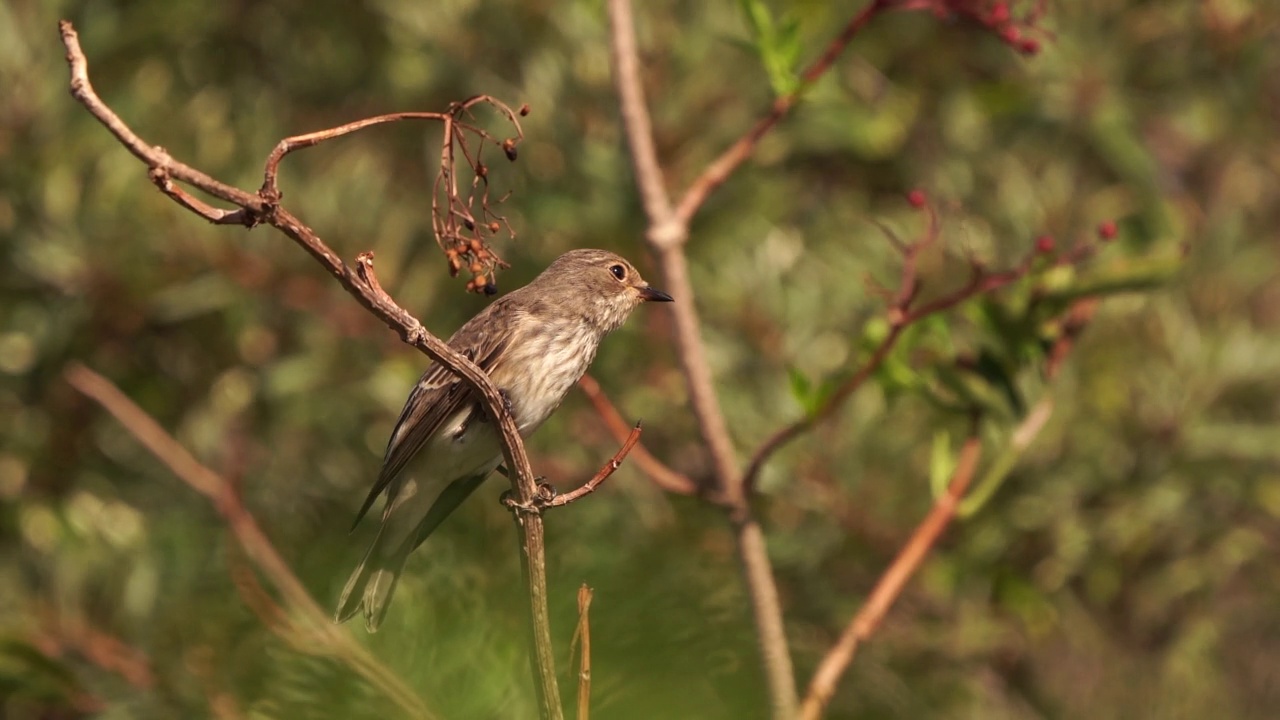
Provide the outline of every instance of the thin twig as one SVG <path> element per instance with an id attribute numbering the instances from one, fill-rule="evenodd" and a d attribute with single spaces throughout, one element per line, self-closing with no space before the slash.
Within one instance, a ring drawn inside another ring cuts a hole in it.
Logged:
<path id="1" fill-rule="evenodd" d="M 819 78 L 827 72 L 853 39 L 873 18 L 893 5 L 895 0 L 872 0 L 851 19 L 837 36 L 826 46 L 821 54 L 801 74 L 799 83 L 795 90 L 776 99 L 766 114 L 742 136 L 706 167 L 685 192 L 675 211 L 675 217 L 680 224 L 687 226 L 712 191 L 721 186 L 736 169 L 751 156 L 761 138 L 782 120 L 798 102 L 802 94 Z"/>
<path id="2" fill-rule="evenodd" d="M 931 511 L 919 525 L 877 582 L 866 602 L 846 628 L 839 640 L 822 659 L 810 683 L 802 708 L 802 717 L 806 720 L 815 720 L 820 717 L 835 691 L 837 683 L 852 661 L 859 646 L 876 631 L 891 607 L 948 525 L 956 516 L 972 512 L 968 506 L 979 505 L 992 494 L 1013 466 L 1039 434 L 1052 415 L 1054 406 L 1052 396 L 1046 393 L 1027 413 L 1010 435 L 1010 440 L 977 485 L 973 485 L 981 448 L 975 429 L 962 448 L 946 492 L 937 499 Z M 1078 338 L 1096 311 L 1099 299 L 1085 298 L 1072 305 L 1062 316 L 1063 332 L 1047 353 L 1045 372 L 1047 381 L 1053 379 Z M 1079 262 L 1089 253 L 1076 253 L 1068 261 Z"/>
<path id="3" fill-rule="evenodd" d="M 474 156 L 467 150 L 467 134 L 479 137 L 481 150 L 486 142 L 503 147 L 510 157 L 514 157 L 515 148 L 524 136 L 518 117 L 526 108 L 517 113 L 504 103 L 488 95 L 478 95 L 451 105 L 447 112 L 400 112 L 365 118 L 339 126 L 282 139 L 271 152 L 265 162 L 262 185 L 257 194 L 273 206 L 278 203 L 282 195 L 277 184 L 279 164 L 287 154 L 377 125 L 408 120 L 425 120 L 439 122 L 443 125 L 441 145 L 440 168 L 432 198 L 433 226 L 437 243 L 449 259 L 451 273 L 455 274 L 463 267 L 469 267 L 474 277 L 468 288 L 479 292 L 489 287 L 496 269 L 508 266 L 485 242 L 485 232 L 496 234 L 504 223 L 509 233 L 515 236 L 505 218 L 493 212 L 489 204 L 487 170 L 478 150 Z M 485 103 L 496 109 L 515 130 L 515 137 L 501 140 L 479 127 L 461 119 L 471 115 L 471 108 Z M 467 163 L 475 172 L 471 193 L 464 198 L 458 191 L 455 168 L 455 148 L 460 148 Z M 497 226 L 476 222 L 473 211 L 478 199 L 481 216 L 502 221 Z M 482 184 L 483 188 L 477 197 L 476 188 Z"/>
<path id="4" fill-rule="evenodd" d="M 754 487 L 766 462 L 784 446 L 805 433 L 830 414 L 848 397 L 864 384 L 887 358 L 905 329 L 903 325 L 893 325 L 865 363 L 811 413 L 780 428 L 768 437 L 754 452 L 748 464 L 744 479 L 750 487 Z"/>
<path id="5" fill-rule="evenodd" d="M 199 462 L 152 418 L 134 403 L 106 378 L 74 362 L 64 373 L 68 382 L 79 391 L 101 405 L 145 447 L 186 484 L 210 500 L 227 523 L 245 553 L 277 590 L 301 622 L 295 626 L 326 650 L 325 654 L 339 658 L 410 716 L 420 718 L 436 717 L 401 679 L 375 659 L 346 633 L 329 621 L 328 615 L 312 598 L 253 518 L 242 505 L 226 480 Z"/>
<path id="6" fill-rule="evenodd" d="M 538 495 L 537 484 L 516 425 L 494 383 L 476 365 L 431 334 L 418 321 L 383 292 L 375 292 L 368 282 L 343 262 L 315 233 L 275 201 L 227 185 L 174 159 L 162 149 L 143 142 L 95 93 L 88 79 L 88 63 L 70 21 L 58 23 L 70 70 L 71 94 L 151 170 L 193 186 L 213 196 L 236 205 L 255 220 L 268 223 L 296 242 L 325 268 L 359 303 L 400 334 L 401 338 L 462 379 L 481 400 L 497 425 L 515 502 L 530 509 L 514 515 L 523 540 L 521 556 L 530 598 L 532 646 L 531 660 L 542 718 L 557 720 L 563 716 L 556 679 L 547 604 L 544 533 L 542 519 L 533 503 Z M 507 153 L 514 157 L 514 144 Z"/>
<path id="7" fill-rule="evenodd" d="M 712 500 L 725 509 L 735 529 L 735 546 L 751 606 L 773 718 L 794 718 L 798 704 L 794 674 L 786 637 L 778 591 L 761 529 L 752 515 L 732 441 L 715 390 L 712 375 L 701 338 L 692 282 L 683 248 L 688 232 L 687 221 L 672 209 L 664 187 L 641 82 L 632 8 L 629 0 L 608 1 L 615 80 L 624 130 L 628 140 L 636 181 L 641 193 L 648 220 L 647 241 L 657 256 L 666 288 L 677 298 L 673 310 L 677 351 L 700 432 L 710 454 L 716 482 Z"/>
<path id="8" fill-rule="evenodd" d="M 563 506 L 580 499 L 593 492 L 620 467 L 623 461 L 636 445 L 639 440 L 641 432 L 641 423 L 637 422 L 621 447 L 609 461 L 587 482 L 575 490 L 558 495 L 543 503 L 543 507 L 549 508 Z"/>
<path id="9" fill-rule="evenodd" d="M 867 600 L 850 622 L 837 642 L 822 659 L 810 682 L 800 716 L 805 720 L 818 720 L 835 692 L 838 682 L 852 661 L 860 645 L 874 634 L 901 593 L 950 523 L 956 516 L 976 473 L 982 449 L 975 422 L 975 428 L 962 447 L 946 491 L 939 496 L 928 514 L 918 525 L 891 564 L 880 577 Z M 1052 413 L 1052 399 L 1047 395 L 1027 415 L 1014 432 L 1009 450 L 1019 455 L 1026 449 L 1042 429 Z"/>
<path id="10" fill-rule="evenodd" d="M 875 373 L 889 356 L 906 329 L 928 317 L 951 310 L 973 298 L 999 290 L 1023 279 L 1031 273 L 1039 252 L 1032 250 L 1011 269 L 990 273 L 975 264 L 964 286 L 924 303 L 916 304 L 919 285 L 916 266 L 920 250 L 932 243 L 937 237 L 936 215 L 927 207 L 930 217 L 928 229 L 922 239 L 904 246 L 898 241 L 903 259 L 899 289 L 890 294 L 892 300 L 885 313 L 890 327 L 863 365 L 845 380 L 808 414 L 783 426 L 767 437 L 753 453 L 745 471 L 744 480 L 749 489 L 754 487 L 766 462 L 783 447 L 829 417 Z M 1057 264 L 1078 264 L 1091 257 L 1097 246 L 1089 244 L 1059 260 Z M 1080 331 L 1081 322 L 1066 322 L 1063 331 L 1072 337 Z M 1051 359 L 1050 368 L 1056 368 L 1059 362 Z"/>
<path id="11" fill-rule="evenodd" d="M 630 0 L 610 0 L 608 4 L 612 33 L 611 44 L 621 117 L 629 144 L 635 176 L 648 220 L 646 239 L 657 256 L 667 287 L 679 298 L 673 311 L 678 353 L 701 434 L 710 453 L 717 485 L 713 501 L 727 509 L 735 524 L 738 553 L 752 606 L 774 718 L 793 718 L 798 704 L 774 578 L 760 529 L 752 515 L 750 500 L 753 484 L 768 456 L 833 410 L 883 363 L 907 324 L 954 306 L 972 295 L 990 291 L 1021 276 L 975 273 L 970 288 L 912 310 L 911 305 L 920 291 L 915 275 L 915 258 L 924 243 L 917 243 L 904 260 L 906 280 L 891 307 L 889 338 L 872 354 L 871 361 L 846 382 L 817 413 L 780 430 L 755 453 L 745 472 L 737 472 L 733 448 L 716 395 L 701 341 L 693 291 L 683 247 L 689 236 L 689 223 L 709 195 L 751 156 L 761 138 L 792 110 L 805 90 L 830 69 L 856 35 L 878 14 L 895 6 L 946 13 L 955 5 L 970 5 L 944 0 L 870 0 L 802 73 L 795 91 L 776 99 L 769 112 L 701 172 L 674 208 L 667 195 L 642 88 Z M 936 217 L 932 216 L 926 243 L 936 238 Z M 1000 23 L 986 23 L 994 30 L 1006 31 Z M 1023 52 L 1034 52 L 1030 45 L 1021 45 Z"/>
<path id="12" fill-rule="evenodd" d="M 801 716 L 805 720 L 815 720 L 819 718 L 833 694 L 840 678 L 852 660 L 860 643 L 875 631 L 907 582 L 912 577 L 953 517 L 959 502 L 975 473 L 982 449 L 980 437 L 971 434 L 963 445 L 946 492 L 937 498 L 930 512 L 914 531 L 893 562 L 883 574 L 865 603 L 846 628 L 839 640 L 828 652 L 819 665 L 810 683 Z"/>
<path id="13" fill-rule="evenodd" d="M 256 195 L 220 182 L 184 164 L 174 161 L 163 148 L 147 144 L 139 137 L 98 97 L 89 80 L 87 62 L 79 43 L 78 36 L 70 22 L 64 20 L 59 23 L 60 34 L 67 52 L 66 59 L 70 68 L 70 93 L 96 118 L 133 154 L 153 170 L 162 170 L 170 177 L 197 187 L 213 196 L 254 212 L 261 212 L 264 204 Z"/>
<path id="14" fill-rule="evenodd" d="M 577 598 L 579 618 L 571 644 L 579 649 L 579 665 L 577 707 L 577 720 L 589 720 L 591 684 L 591 660 L 589 611 L 593 596 L 593 590 L 584 583 L 579 589 Z"/>
<path id="15" fill-rule="evenodd" d="M 53 658 L 60 657 L 66 649 L 73 650 L 89 662 L 101 669 L 116 675 L 135 688 L 141 691 L 151 691 L 157 683 L 151 661 L 146 652 L 130 645 L 119 638 L 90 624 L 86 618 L 78 616 L 66 617 L 55 615 L 51 609 L 56 604 L 50 603 L 36 611 L 40 619 L 38 630 L 31 636 L 32 646 L 48 657 Z"/>
<path id="16" fill-rule="evenodd" d="M 643 443 L 637 443 L 630 456 L 633 461 L 653 482 L 666 491 L 686 495 L 693 495 L 699 492 L 698 484 L 691 478 L 669 467 L 649 451 Z M 630 427 L 604 392 L 597 381 L 589 375 L 584 375 L 579 381 L 578 386 L 588 398 L 617 442 L 625 442 L 632 432 Z"/>

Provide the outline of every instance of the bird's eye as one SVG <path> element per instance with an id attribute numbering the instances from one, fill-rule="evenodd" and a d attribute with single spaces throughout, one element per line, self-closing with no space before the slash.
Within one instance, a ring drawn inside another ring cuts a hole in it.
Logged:
<path id="1" fill-rule="evenodd" d="M 616 264 L 609 268 L 610 272 L 619 280 L 625 280 L 627 272 L 624 266 L 620 264 Z"/>

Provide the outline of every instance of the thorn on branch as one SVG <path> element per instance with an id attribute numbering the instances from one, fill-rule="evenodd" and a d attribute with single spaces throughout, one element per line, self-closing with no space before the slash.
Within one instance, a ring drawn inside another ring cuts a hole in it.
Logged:
<path id="1" fill-rule="evenodd" d="M 357 255 L 356 259 L 357 275 L 366 285 L 373 292 L 380 297 L 386 297 L 387 293 L 382 288 L 373 267 L 374 255 L 374 251 L 363 251 Z"/>

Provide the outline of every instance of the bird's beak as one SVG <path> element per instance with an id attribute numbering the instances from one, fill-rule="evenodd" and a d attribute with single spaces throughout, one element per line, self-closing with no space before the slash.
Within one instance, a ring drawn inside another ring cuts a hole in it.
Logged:
<path id="1" fill-rule="evenodd" d="M 647 285 L 639 288 L 639 294 L 642 300 L 648 302 L 672 302 L 674 298 L 664 292 Z"/>

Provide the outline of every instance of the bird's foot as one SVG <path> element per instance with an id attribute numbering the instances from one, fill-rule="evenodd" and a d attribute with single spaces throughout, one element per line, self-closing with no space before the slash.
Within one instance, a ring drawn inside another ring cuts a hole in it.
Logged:
<path id="1" fill-rule="evenodd" d="M 535 483 L 537 490 L 536 497 L 538 501 L 544 503 L 549 502 L 557 496 L 558 492 L 556 488 L 547 481 L 546 477 L 539 477 L 535 479 Z"/>
<path id="2" fill-rule="evenodd" d="M 523 512 L 536 512 L 537 508 L 533 503 L 523 503 L 517 500 L 512 490 L 507 490 L 502 492 L 499 498 L 500 503 L 509 510 L 516 513 Z"/>
<path id="3" fill-rule="evenodd" d="M 559 492 L 543 477 L 537 477 L 535 481 L 536 491 L 531 501 L 526 503 L 517 500 L 512 490 L 506 490 L 500 495 L 499 500 L 504 507 L 513 512 L 535 513 L 540 512 L 541 508 L 556 497 Z"/>

